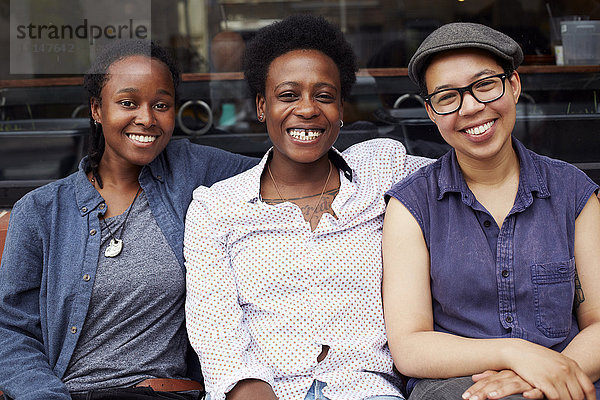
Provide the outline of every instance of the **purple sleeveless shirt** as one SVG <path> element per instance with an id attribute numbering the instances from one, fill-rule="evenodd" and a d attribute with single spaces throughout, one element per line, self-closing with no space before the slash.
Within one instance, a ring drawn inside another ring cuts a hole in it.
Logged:
<path id="1" fill-rule="evenodd" d="M 467 187 L 453 149 L 434 163 L 422 168 L 394 186 L 385 195 L 399 200 L 411 213 L 421 227 L 430 255 L 431 290 L 433 301 L 434 330 L 472 338 L 521 338 L 558 351 L 562 351 L 579 331 L 573 308 L 575 292 L 574 230 L 577 217 L 598 186 L 580 170 L 570 164 L 538 155 L 528 150 L 517 140 L 513 138 L 513 144 L 520 161 L 519 187 L 513 207 L 500 227 Z M 600 394 L 598 381 L 595 389 Z"/>

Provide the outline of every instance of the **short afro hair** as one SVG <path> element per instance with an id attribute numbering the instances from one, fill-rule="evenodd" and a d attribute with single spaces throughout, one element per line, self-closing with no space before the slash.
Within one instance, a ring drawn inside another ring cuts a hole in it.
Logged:
<path id="1" fill-rule="evenodd" d="M 265 85 L 269 67 L 273 60 L 282 55 L 294 50 L 310 49 L 319 51 L 330 57 L 337 66 L 340 74 L 341 90 L 341 99 L 347 99 L 356 80 L 357 63 L 355 54 L 351 46 L 344 37 L 340 29 L 323 18 L 309 15 L 294 15 L 260 29 L 248 44 L 244 53 L 243 70 L 252 95 L 265 94 Z"/>

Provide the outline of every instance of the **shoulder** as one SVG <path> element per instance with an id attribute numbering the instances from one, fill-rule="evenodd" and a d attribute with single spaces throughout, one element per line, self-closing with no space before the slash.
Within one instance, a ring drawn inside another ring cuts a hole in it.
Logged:
<path id="1" fill-rule="evenodd" d="M 387 138 L 381 138 L 379 139 L 371 139 L 352 145 L 342 152 L 343 157 L 347 162 L 354 161 L 370 161 L 379 157 L 389 158 L 406 157 L 406 150 L 402 143 L 396 140 Z"/>
<path id="2" fill-rule="evenodd" d="M 200 200 L 208 204 L 223 204 L 239 202 L 246 198 L 251 191 L 254 184 L 258 185 L 260 184 L 257 180 L 260 175 L 259 167 L 258 165 L 241 173 L 217 182 L 210 186 L 200 186 L 194 190 L 193 195 L 194 200 Z"/>
<path id="3" fill-rule="evenodd" d="M 575 166 L 564 161 L 537 154 L 531 150 L 527 150 L 528 155 L 530 156 L 535 166 L 535 176 L 539 183 L 545 185 L 553 199 L 563 201 L 574 202 L 578 214 L 581 210 L 591 195 L 598 190 L 598 185 L 581 170 Z"/>
<path id="4" fill-rule="evenodd" d="M 35 189 L 25 195 L 15 203 L 11 211 L 10 225 L 18 224 L 22 226 L 25 224 L 30 224 L 39 230 L 52 225 L 52 221 L 57 215 L 56 210 L 62 210 L 71 209 L 77 212 L 75 182 L 78 171 L 68 176 Z"/>
<path id="5" fill-rule="evenodd" d="M 393 197 L 400 199 L 403 195 L 406 196 L 410 193 L 421 197 L 430 195 L 434 196 L 439 190 L 439 184 L 438 186 L 440 172 L 443 162 L 443 158 L 441 158 L 423 166 L 414 172 L 393 185 L 390 190 L 386 193 L 386 197 Z"/>
<path id="6" fill-rule="evenodd" d="M 597 185 L 584 172 L 574 165 L 564 161 L 537 154 L 530 150 L 526 150 L 533 161 L 537 168 L 536 174 L 538 179 L 545 183 L 551 191 L 554 189 L 554 191 L 573 189 L 584 186 L 592 186 L 597 188 Z"/>
<path id="7" fill-rule="evenodd" d="M 381 138 L 368 140 L 354 145 L 345 150 L 342 155 L 352 169 L 357 171 L 359 174 L 364 173 L 372 175 L 378 175 L 382 177 L 391 175 L 395 182 L 407 175 L 432 162 L 432 159 L 410 155 L 407 154 L 404 145 L 399 141 L 387 138 Z"/>
<path id="8" fill-rule="evenodd" d="M 192 143 L 187 139 L 177 139 L 171 141 L 160 155 L 151 164 L 151 168 L 156 167 L 170 171 L 172 174 L 181 178 L 181 174 L 194 182 L 194 187 L 201 185 L 210 185 L 217 181 L 230 177 L 248 169 L 257 163 L 258 159 L 242 155 L 229 152 L 221 149 Z"/>
<path id="9" fill-rule="evenodd" d="M 29 192 L 16 202 L 12 212 L 21 208 L 34 207 L 44 207 L 46 208 L 57 202 L 67 199 L 73 199 L 75 195 L 75 182 L 78 174 L 83 173 L 78 171 L 68 176 L 42 186 Z"/>

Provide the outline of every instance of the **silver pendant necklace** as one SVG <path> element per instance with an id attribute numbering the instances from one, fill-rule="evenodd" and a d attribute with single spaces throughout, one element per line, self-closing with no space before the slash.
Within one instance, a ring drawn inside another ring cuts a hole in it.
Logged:
<path id="1" fill-rule="evenodd" d="M 122 252 L 123 246 L 123 242 L 122 238 L 126 222 L 135 202 L 139 195 L 141 191 L 141 186 L 137 192 L 131 204 L 121 227 L 120 237 L 117 239 L 110 229 L 105 219 L 103 219 L 105 226 L 108 230 L 110 234 L 111 238 L 109 244 L 105 250 L 104 255 L 108 258 L 112 258 L 118 256 Z"/>

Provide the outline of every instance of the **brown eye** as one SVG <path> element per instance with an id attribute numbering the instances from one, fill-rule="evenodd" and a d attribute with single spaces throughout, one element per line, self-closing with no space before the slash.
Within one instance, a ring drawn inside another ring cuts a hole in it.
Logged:
<path id="1" fill-rule="evenodd" d="M 278 98 L 283 101 L 290 102 L 295 100 L 299 97 L 294 93 L 292 92 L 285 92 L 278 95 Z"/>
<path id="2" fill-rule="evenodd" d="M 127 108 L 129 108 L 134 107 L 134 103 L 132 101 L 128 100 L 123 100 L 118 103 Z"/>

